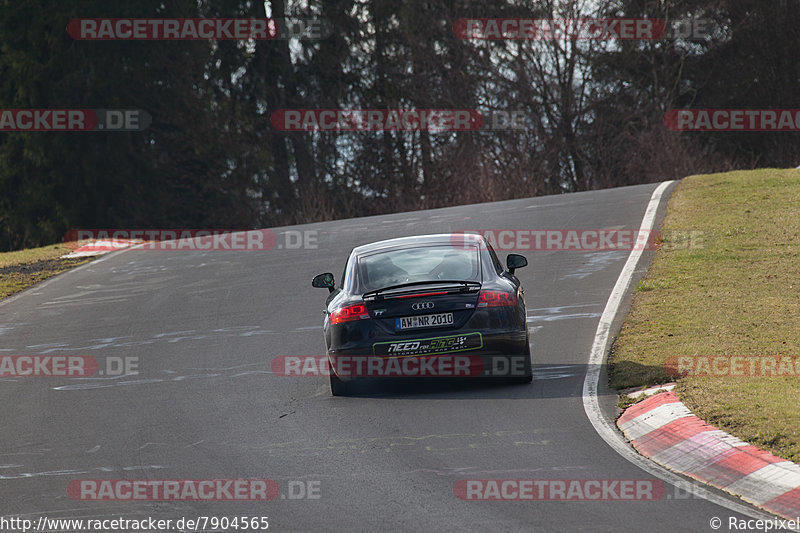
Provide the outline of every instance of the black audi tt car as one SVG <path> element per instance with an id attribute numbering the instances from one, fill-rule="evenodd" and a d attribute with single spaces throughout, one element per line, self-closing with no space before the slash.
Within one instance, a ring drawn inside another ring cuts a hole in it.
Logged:
<path id="1" fill-rule="evenodd" d="M 406 237 L 376 242 L 354 248 L 347 261 L 338 288 L 332 273 L 318 274 L 312 281 L 312 286 L 329 289 L 325 312 L 324 329 L 332 395 L 346 395 L 354 380 L 369 377 L 489 377 L 515 383 L 530 383 L 532 375 L 523 289 L 514 271 L 527 265 L 526 257 L 509 253 L 504 267 L 488 242 L 479 235 L 457 233 Z"/>

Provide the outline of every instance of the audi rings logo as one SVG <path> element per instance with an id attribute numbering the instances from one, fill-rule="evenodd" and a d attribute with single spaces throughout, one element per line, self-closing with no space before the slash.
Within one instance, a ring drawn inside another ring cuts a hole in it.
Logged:
<path id="1" fill-rule="evenodd" d="M 435 304 L 432 302 L 418 302 L 420 303 L 415 303 L 411 306 L 412 310 L 418 311 L 420 310 L 424 310 L 433 309 Z"/>

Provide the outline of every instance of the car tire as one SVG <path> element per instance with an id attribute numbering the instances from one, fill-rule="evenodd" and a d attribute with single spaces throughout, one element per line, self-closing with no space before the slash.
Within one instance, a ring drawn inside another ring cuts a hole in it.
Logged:
<path id="1" fill-rule="evenodd" d="M 350 388 L 349 384 L 343 381 L 333 374 L 331 372 L 330 376 L 330 386 L 331 392 L 333 396 L 346 396 L 350 393 Z"/>
<path id="2" fill-rule="evenodd" d="M 533 379 L 532 368 L 531 353 L 529 340 L 526 340 L 526 347 L 524 355 L 528 356 L 527 357 L 527 363 L 528 373 L 522 376 L 516 376 L 508 378 L 507 382 L 511 384 L 526 384 L 531 383 Z"/>
<path id="3" fill-rule="evenodd" d="M 528 384 L 532 382 L 533 377 L 532 373 L 527 375 L 508 378 L 507 383 L 514 384 Z"/>

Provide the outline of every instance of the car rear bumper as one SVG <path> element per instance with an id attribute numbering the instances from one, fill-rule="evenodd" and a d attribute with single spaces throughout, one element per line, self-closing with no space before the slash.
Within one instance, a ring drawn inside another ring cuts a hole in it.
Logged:
<path id="1" fill-rule="evenodd" d="M 329 349 L 327 354 L 332 374 L 343 381 L 366 378 L 427 377 L 455 378 L 498 377 L 521 377 L 531 373 L 527 332 L 514 331 L 488 334 L 480 332 L 462 332 L 443 335 L 407 335 L 389 340 L 377 339 L 373 342 L 347 346 L 341 349 Z M 432 352 L 421 349 L 435 341 L 471 335 L 470 342 L 464 349 L 442 349 Z M 387 350 L 387 343 L 389 349 L 398 344 L 402 349 L 410 346 L 411 350 L 391 352 Z M 476 337 L 480 334 L 480 342 Z"/>

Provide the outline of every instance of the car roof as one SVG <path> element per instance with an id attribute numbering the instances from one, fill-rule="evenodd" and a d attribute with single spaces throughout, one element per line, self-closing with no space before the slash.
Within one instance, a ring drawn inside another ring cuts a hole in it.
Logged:
<path id="1" fill-rule="evenodd" d="M 409 247 L 442 244 L 456 244 L 459 246 L 476 246 L 483 243 L 484 239 L 481 235 L 462 233 L 454 233 L 421 235 L 397 238 L 379 241 L 359 246 L 353 249 L 352 253 L 359 255 L 366 254 L 385 249 Z"/>

